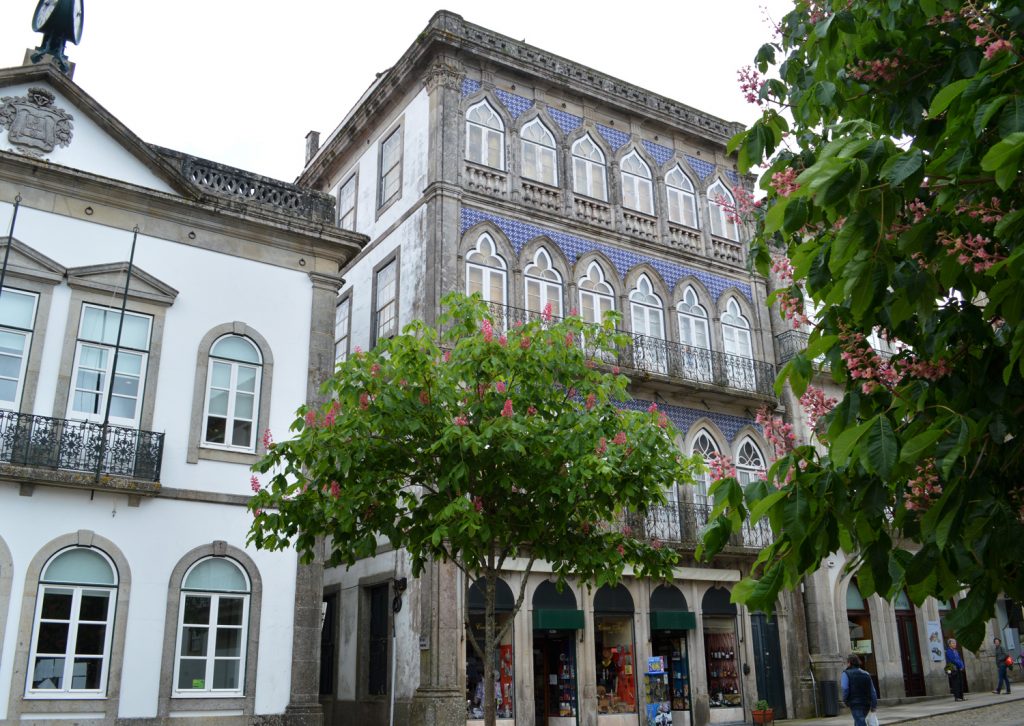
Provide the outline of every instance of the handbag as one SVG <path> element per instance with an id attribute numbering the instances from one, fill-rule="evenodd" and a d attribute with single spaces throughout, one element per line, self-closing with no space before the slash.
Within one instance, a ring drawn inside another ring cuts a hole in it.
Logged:
<path id="1" fill-rule="evenodd" d="M 879 720 L 876 712 L 871 712 L 867 713 L 866 722 L 867 726 L 879 726 Z"/>

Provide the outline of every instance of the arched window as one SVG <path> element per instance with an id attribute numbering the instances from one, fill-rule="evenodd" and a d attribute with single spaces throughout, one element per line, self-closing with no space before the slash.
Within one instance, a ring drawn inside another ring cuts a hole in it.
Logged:
<path id="1" fill-rule="evenodd" d="M 466 136 L 467 140 L 466 155 L 469 160 L 479 164 L 499 169 L 504 169 L 504 125 L 500 117 L 485 99 L 468 109 L 466 116 Z"/>
<path id="2" fill-rule="evenodd" d="M 750 390 L 755 389 L 755 379 L 752 361 L 753 356 L 752 351 L 750 324 L 743 315 L 739 305 L 735 298 L 728 299 L 725 312 L 721 315 L 724 346 L 724 351 L 727 355 L 726 360 L 727 379 L 732 387 Z"/>
<path id="3" fill-rule="evenodd" d="M 535 253 L 533 260 L 524 270 L 524 274 L 526 282 L 526 306 L 529 311 L 535 313 L 542 313 L 547 304 L 551 304 L 551 312 L 554 317 L 562 317 L 562 277 L 552 265 L 550 256 L 544 247 L 539 247 Z"/>
<path id="4" fill-rule="evenodd" d="M 174 667 L 174 696 L 194 696 L 198 694 L 243 695 L 251 584 L 244 569 L 228 557 L 208 557 L 193 565 L 183 579 L 178 621 Z"/>
<path id="5" fill-rule="evenodd" d="M 622 159 L 620 167 L 621 171 L 623 206 L 650 215 L 654 215 L 653 190 L 650 169 L 634 150 Z"/>
<path id="6" fill-rule="evenodd" d="M 729 190 L 720 180 L 716 180 L 707 191 L 707 196 L 712 234 L 732 240 L 738 240 L 738 230 L 735 219 L 736 211 L 735 199 Z"/>
<path id="7" fill-rule="evenodd" d="M 574 192 L 607 202 L 606 166 L 604 154 L 588 134 L 574 143 L 572 147 L 573 167 L 573 188 Z"/>
<path id="8" fill-rule="evenodd" d="M 684 376 L 693 380 L 708 381 L 712 380 L 712 369 L 710 351 L 710 341 L 707 311 L 700 304 L 693 286 L 686 286 L 682 300 L 677 303 L 679 334 L 680 341 L 683 345 L 682 359 Z"/>
<path id="9" fill-rule="evenodd" d="M 636 286 L 629 295 L 632 330 L 636 336 L 646 336 L 634 338 L 633 347 L 634 363 L 639 369 L 662 373 L 667 372 L 667 352 L 665 346 L 663 307 L 661 298 L 654 293 L 651 281 L 645 274 L 641 274 L 637 280 Z"/>
<path id="10" fill-rule="evenodd" d="M 614 298 L 614 290 L 606 280 L 603 268 L 596 261 L 590 263 L 585 276 L 578 281 L 580 311 L 584 321 L 590 323 L 601 323 L 605 313 L 615 309 Z"/>
<path id="11" fill-rule="evenodd" d="M 695 191 L 691 181 L 682 171 L 678 164 L 666 174 L 666 181 L 669 221 L 695 228 L 699 227 L 698 222 Z"/>
<path id="12" fill-rule="evenodd" d="M 83 547 L 71 547 L 60 551 L 47 562 L 41 573 L 36 605 L 26 691 L 26 697 L 103 697 L 106 692 L 118 582 L 117 572 L 111 560 L 98 549 Z"/>
<path id="13" fill-rule="evenodd" d="M 522 177 L 553 186 L 557 186 L 558 180 L 557 176 L 556 145 L 554 137 L 544 124 L 539 119 L 536 118 L 524 125 L 520 133 L 522 157 Z"/>
<path id="14" fill-rule="evenodd" d="M 260 388 L 263 361 L 259 348 L 248 338 L 238 335 L 226 335 L 215 341 L 210 350 L 206 401 L 204 411 L 203 445 L 248 452 L 254 451 L 255 447 Z"/>
<path id="15" fill-rule="evenodd" d="M 744 440 L 739 449 L 735 463 L 738 481 L 744 486 L 756 480 L 763 480 L 766 475 L 766 468 L 763 456 L 757 446 L 749 438 Z"/>
<path id="16" fill-rule="evenodd" d="M 700 474 L 696 475 L 694 500 L 697 505 L 701 507 L 696 513 L 699 527 L 706 524 L 709 511 L 708 490 L 711 483 L 709 473 L 706 471 Z M 706 464 L 710 462 L 713 455 L 718 452 L 718 448 L 710 434 L 702 429 L 694 439 L 691 452 L 702 456 Z"/>
<path id="17" fill-rule="evenodd" d="M 506 302 L 506 293 L 507 267 L 502 257 L 496 253 L 494 239 L 488 234 L 483 232 L 478 239 L 477 246 L 466 254 L 466 293 L 470 295 L 478 292 L 486 302 L 504 306 Z"/>

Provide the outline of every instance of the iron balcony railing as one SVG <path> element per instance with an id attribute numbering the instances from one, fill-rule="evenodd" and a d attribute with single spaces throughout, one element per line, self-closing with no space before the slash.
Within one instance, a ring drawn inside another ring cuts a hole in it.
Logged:
<path id="1" fill-rule="evenodd" d="M 630 534 L 649 540 L 655 540 L 694 549 L 700 541 L 701 532 L 707 526 L 713 506 L 709 504 L 682 502 L 670 502 L 664 505 L 652 506 L 644 513 L 634 513 L 627 516 L 624 521 L 624 526 L 629 527 Z M 755 522 L 746 522 L 739 533 L 733 535 L 730 541 L 731 546 L 753 549 L 762 549 L 774 542 L 770 526 L 765 518 Z"/>
<path id="2" fill-rule="evenodd" d="M 775 366 L 771 363 L 692 346 L 649 336 L 620 331 L 631 337 L 630 342 L 608 363 L 642 373 L 663 375 L 674 379 L 711 385 L 768 396 L 774 396 Z M 541 319 L 540 313 L 510 306 L 491 304 L 490 309 L 496 323 L 505 329 L 532 320 Z"/>
<path id="3" fill-rule="evenodd" d="M 164 434 L 93 422 L 70 420 L 0 410 L 0 463 L 82 472 L 156 482 L 160 477 Z"/>
<path id="4" fill-rule="evenodd" d="M 781 364 L 784 364 L 801 352 L 806 349 L 809 337 L 809 333 L 799 330 L 786 330 L 776 336 L 776 344 L 778 359 Z"/>

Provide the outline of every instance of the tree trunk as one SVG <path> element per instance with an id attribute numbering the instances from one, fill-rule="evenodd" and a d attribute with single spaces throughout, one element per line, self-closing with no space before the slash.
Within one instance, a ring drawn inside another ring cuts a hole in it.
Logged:
<path id="1" fill-rule="evenodd" d="M 496 726 L 496 711 L 495 684 L 494 686 L 496 643 L 495 605 L 496 573 L 492 570 L 488 570 L 485 574 L 484 592 L 485 602 L 485 636 L 483 674 L 484 706 L 485 726 Z"/>

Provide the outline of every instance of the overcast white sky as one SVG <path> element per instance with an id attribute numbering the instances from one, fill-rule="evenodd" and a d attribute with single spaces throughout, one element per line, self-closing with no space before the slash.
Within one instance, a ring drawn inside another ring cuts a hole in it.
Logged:
<path id="1" fill-rule="evenodd" d="M 792 4 L 791 0 L 625 0 L 587 3 L 526 0 L 499 3 L 464 0 L 164 0 L 85 0 L 85 27 L 81 46 L 68 45 L 68 57 L 77 64 L 74 81 L 144 140 L 284 180 L 293 180 L 302 168 L 305 133 L 317 129 L 325 139 L 377 74 L 391 66 L 412 43 L 436 10 L 444 7 L 472 22 L 729 120 L 750 123 L 756 111 L 741 98 L 736 80 L 736 69 L 751 62 L 761 44 L 771 39 L 771 30 L 763 19 L 765 9 L 777 20 Z M 36 0 L 0 0 L 0 67 L 21 65 L 25 49 L 37 47 L 43 37 L 30 31 Z"/>

